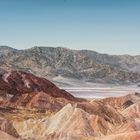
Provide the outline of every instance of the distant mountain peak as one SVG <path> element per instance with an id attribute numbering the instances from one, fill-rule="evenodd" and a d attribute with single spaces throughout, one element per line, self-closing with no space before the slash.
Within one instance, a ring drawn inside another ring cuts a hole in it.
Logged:
<path id="1" fill-rule="evenodd" d="M 0 48 L 0 50 L 14 50 L 12 49 L 16 50 L 13 48 L 5 45 L 1 45 Z"/>

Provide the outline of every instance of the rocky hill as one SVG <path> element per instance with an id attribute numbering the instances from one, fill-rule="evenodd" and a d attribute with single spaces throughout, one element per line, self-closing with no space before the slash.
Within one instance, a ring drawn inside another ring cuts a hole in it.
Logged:
<path id="1" fill-rule="evenodd" d="M 89 100 L 81 99 L 74 97 L 69 93 L 65 91 L 60 89 L 47 79 L 38 77 L 32 74 L 20 71 L 12 71 L 8 72 L 4 71 L 0 76 L 0 139 L 5 140 L 68 140 L 66 139 L 75 140 L 138 140 L 140 137 L 140 93 L 134 93 L 126 96 L 114 98 L 109 98 L 97 100 Z"/>
<path id="2" fill-rule="evenodd" d="M 39 76 L 48 78 L 53 81 L 54 76 L 55 77 L 60 76 L 68 78 L 72 78 L 90 82 L 109 83 L 120 83 L 118 84 L 139 83 L 140 81 L 140 56 L 136 56 L 122 55 L 119 56 L 115 55 L 101 54 L 93 51 L 83 50 L 74 50 L 58 47 L 59 48 L 47 47 L 35 47 L 28 49 L 22 50 L 18 50 L 5 46 L 1 46 L 0 49 L 0 67 L 2 72 L 2 69 L 9 70 L 20 70 L 38 75 Z"/>
<path id="3" fill-rule="evenodd" d="M 3 105 L 7 105 L 13 107 L 19 106 L 29 108 L 38 108 L 41 110 L 47 110 L 45 109 L 52 110 L 58 110 L 61 108 L 70 101 L 73 102 L 82 100 L 77 98 L 76 98 L 64 90 L 59 89 L 59 88 L 45 78 L 40 78 L 33 75 L 34 74 L 27 73 L 20 71 L 12 71 L 8 72 L 4 72 L 4 73 L 0 75 L 0 98 L 1 96 L 0 103 Z M 55 104 L 52 103 L 56 102 L 55 103 Z"/>

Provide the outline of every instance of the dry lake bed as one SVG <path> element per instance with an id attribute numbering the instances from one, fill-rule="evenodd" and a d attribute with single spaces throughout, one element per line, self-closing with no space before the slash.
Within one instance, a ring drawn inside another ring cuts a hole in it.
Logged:
<path id="1" fill-rule="evenodd" d="M 109 87 L 63 87 L 63 89 L 67 91 L 73 95 L 73 96 L 82 98 L 93 99 L 91 98 L 95 99 L 95 98 L 97 99 L 109 97 L 117 97 L 122 96 L 136 92 L 140 92 L 140 88 L 135 86 L 115 86 L 111 87 L 107 86 Z"/>

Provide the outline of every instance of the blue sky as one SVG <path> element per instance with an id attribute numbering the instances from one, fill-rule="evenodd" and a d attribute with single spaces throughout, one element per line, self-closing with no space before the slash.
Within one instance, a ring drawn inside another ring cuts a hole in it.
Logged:
<path id="1" fill-rule="evenodd" d="M 56 47 L 59 46 L 66 47 L 74 49 L 88 49 L 97 51 L 102 53 L 117 54 L 140 54 L 140 0 L 0 0 L 0 45 L 7 45 L 19 49 L 29 48 L 35 46 L 52 46 Z"/>

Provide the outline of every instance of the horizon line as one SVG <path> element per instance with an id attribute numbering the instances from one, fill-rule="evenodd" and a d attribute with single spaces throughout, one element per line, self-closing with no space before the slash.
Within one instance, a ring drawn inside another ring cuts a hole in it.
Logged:
<path id="1" fill-rule="evenodd" d="M 34 48 L 60 48 L 76 51 L 89 51 L 94 52 L 99 54 L 103 54 L 113 56 L 132 56 L 137 57 L 135 56 L 140 56 L 140 54 L 131 54 L 125 53 L 127 54 L 123 53 L 125 54 L 117 54 L 102 52 L 90 49 L 84 49 L 86 48 L 80 49 L 74 49 L 69 47 L 59 46 L 52 46 L 50 45 L 46 46 L 48 45 L 44 45 L 38 46 L 40 45 L 35 45 L 31 47 L 25 48 L 21 48 L 19 49 L 18 47 L 14 47 L 9 45 L 0 45 L 0 47 L 7 47 L 12 49 L 21 50 L 26 50 Z"/>

